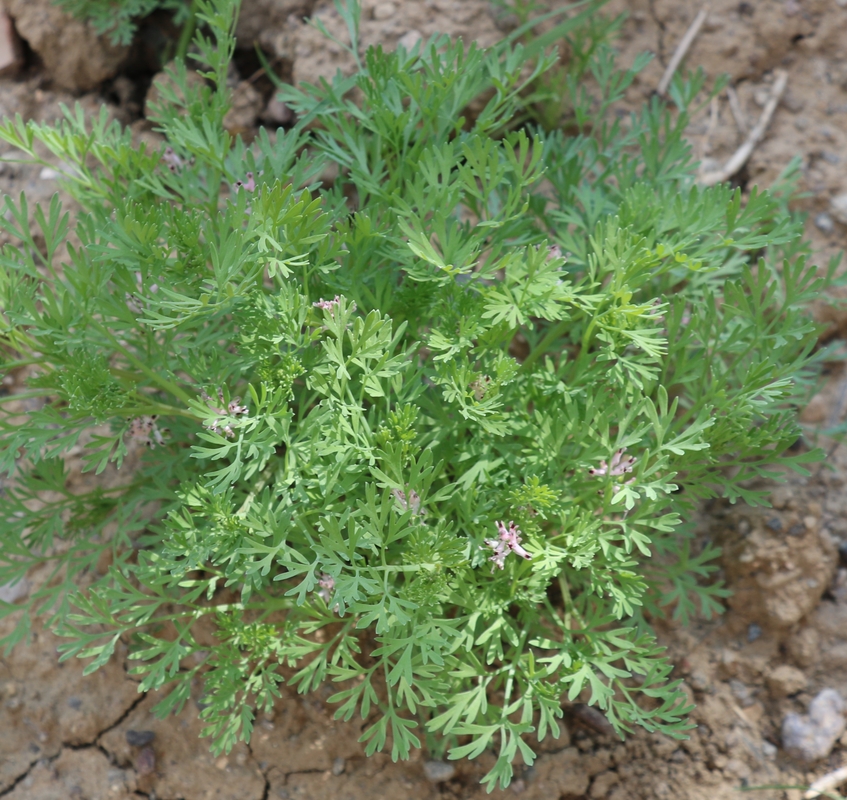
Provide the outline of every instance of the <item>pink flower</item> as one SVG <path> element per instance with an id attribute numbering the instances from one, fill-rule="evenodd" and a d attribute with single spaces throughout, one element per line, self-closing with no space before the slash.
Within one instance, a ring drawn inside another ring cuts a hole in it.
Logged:
<path id="1" fill-rule="evenodd" d="M 167 147 L 163 154 L 162 159 L 168 166 L 171 172 L 178 173 L 186 162 L 179 156 L 175 152 L 172 147 Z"/>
<path id="2" fill-rule="evenodd" d="M 256 184 L 254 178 L 254 174 L 251 172 L 246 172 L 246 181 L 237 180 L 234 185 L 236 192 L 243 188 L 243 189 L 249 192 L 254 192 L 256 188 Z"/>
<path id="3" fill-rule="evenodd" d="M 222 416 L 240 416 L 247 413 L 248 409 L 245 405 L 241 405 L 239 397 L 233 398 L 225 408 L 223 407 L 225 402 L 222 389 L 218 388 L 218 395 L 220 406 L 214 405 L 211 397 L 204 390 L 201 394 L 202 398 L 213 412 Z M 236 435 L 230 425 L 223 423 L 223 420 L 216 420 L 203 426 L 214 433 L 219 433 L 222 431 L 227 438 L 232 438 Z"/>
<path id="4" fill-rule="evenodd" d="M 392 492 L 401 511 L 404 512 L 411 509 L 413 514 L 423 514 L 420 507 L 421 503 L 420 497 L 413 489 L 407 492 L 397 489 L 393 489 Z"/>
<path id="5" fill-rule="evenodd" d="M 165 445 L 165 440 L 162 433 L 158 428 L 156 423 L 157 415 L 143 416 L 137 417 L 131 420 L 128 432 L 129 438 L 139 441 L 151 449 L 154 449 L 156 445 Z"/>
<path id="6" fill-rule="evenodd" d="M 588 472 L 590 476 L 594 477 L 607 475 L 612 476 L 620 476 L 626 473 L 632 472 L 634 464 L 636 460 L 634 456 L 623 457 L 626 448 L 621 448 L 613 454 L 610 464 L 601 459 L 599 468 L 589 468 Z"/>
<path id="7" fill-rule="evenodd" d="M 318 584 L 321 588 L 317 593 L 324 601 L 328 606 L 330 601 L 335 584 L 334 578 L 330 575 L 326 573 L 321 573 Z"/>
<path id="8" fill-rule="evenodd" d="M 521 546 L 521 532 L 514 522 L 510 521 L 508 529 L 503 521 L 496 521 L 499 534 L 499 538 L 485 540 L 485 544 L 493 549 L 493 555 L 488 559 L 494 563 L 493 571 L 495 567 L 503 570 L 505 559 L 511 552 L 527 560 L 531 559 L 532 555 Z"/>
<path id="9" fill-rule="evenodd" d="M 334 299 L 330 300 L 325 300 L 322 298 L 318 301 L 312 304 L 315 307 L 324 310 L 328 310 L 333 315 L 333 310 L 338 304 L 340 300 L 340 296 L 336 295 Z"/>

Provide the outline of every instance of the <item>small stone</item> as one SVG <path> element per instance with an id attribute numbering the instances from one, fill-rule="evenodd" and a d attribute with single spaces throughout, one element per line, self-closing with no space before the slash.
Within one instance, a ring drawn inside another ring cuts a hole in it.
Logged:
<path id="1" fill-rule="evenodd" d="M 456 770 L 453 764 L 441 761 L 433 760 L 429 760 L 424 763 L 423 767 L 426 778 L 433 783 L 437 783 L 450 780 L 455 774 Z"/>
<path id="2" fill-rule="evenodd" d="M 688 682 L 692 689 L 699 692 L 705 692 L 709 687 L 709 680 L 705 673 L 701 670 L 694 670 L 689 677 Z"/>
<path id="3" fill-rule="evenodd" d="M 0 598 L 3 602 L 11 604 L 25 597 L 29 592 L 31 585 L 29 581 L 24 579 L 18 581 L 0 586 Z"/>
<path id="4" fill-rule="evenodd" d="M 144 747 L 150 745 L 154 740 L 156 735 L 154 731 L 148 730 L 127 730 L 125 734 L 126 741 L 130 746 L 139 747 Z"/>
<path id="5" fill-rule="evenodd" d="M 799 117 L 793 121 L 794 126 L 797 130 L 802 131 L 807 130 L 810 124 L 808 118 L 804 117 Z"/>
<path id="6" fill-rule="evenodd" d="M 58 171 L 50 167 L 44 167 L 40 170 L 39 177 L 42 180 L 55 180 L 59 175 Z"/>
<path id="7" fill-rule="evenodd" d="M 767 675 L 766 682 L 769 692 L 774 699 L 779 699 L 796 694 L 806 689 L 808 682 L 806 675 L 800 670 L 795 667 L 783 664 L 777 667 Z"/>
<path id="8" fill-rule="evenodd" d="M 833 216 L 840 222 L 847 224 L 847 193 L 843 193 L 833 198 L 830 202 L 830 210 Z"/>
<path id="9" fill-rule="evenodd" d="M 155 771 L 156 761 L 155 753 L 152 747 L 144 747 L 137 756 L 135 763 L 135 768 L 139 776 L 149 775 Z"/>
<path id="10" fill-rule="evenodd" d="M 741 681 L 733 678 L 729 683 L 732 692 L 741 707 L 748 707 L 755 702 L 753 695 L 749 687 Z"/>
<path id="11" fill-rule="evenodd" d="M 797 113 L 803 110 L 805 106 L 805 100 L 798 94 L 788 90 L 784 95 L 781 102 L 791 113 Z"/>
<path id="12" fill-rule="evenodd" d="M 267 103 L 267 104 L 262 116 L 264 120 L 279 125 L 283 125 L 288 124 L 293 121 L 294 115 L 292 111 L 286 104 L 274 97 Z"/>
<path id="13" fill-rule="evenodd" d="M 845 730 L 844 710 L 845 706 L 843 698 L 835 689 L 824 689 L 811 702 L 808 715 L 800 715 L 790 712 L 785 716 L 782 726 L 782 744 L 788 754 L 808 764 L 812 763 L 828 756 L 837 740 Z"/>
<path id="14" fill-rule="evenodd" d="M 228 765 L 228 757 L 224 756 L 219 757 L 214 763 L 216 769 L 223 771 L 227 769 Z"/>
<path id="15" fill-rule="evenodd" d="M 748 643 L 754 642 L 762 636 L 762 630 L 761 626 L 754 622 L 752 622 L 748 625 L 747 638 Z"/>
<path id="16" fill-rule="evenodd" d="M 831 234 L 835 228 L 835 224 L 831 216 L 825 212 L 821 212 L 815 216 L 814 223 L 818 229 L 827 234 Z"/>
<path id="17" fill-rule="evenodd" d="M 78 697 L 72 696 L 67 699 L 67 705 L 71 708 L 75 710 L 79 710 L 82 705 L 82 700 Z"/>
<path id="18" fill-rule="evenodd" d="M 778 752 L 777 746 L 766 740 L 764 740 L 761 745 L 761 750 L 763 755 L 767 760 L 771 761 L 775 760 Z"/>
<path id="19" fill-rule="evenodd" d="M 396 12 L 396 6 L 391 2 L 381 2 L 376 5 L 374 9 L 373 14 L 375 20 L 385 20 L 391 18 Z"/>
<path id="20" fill-rule="evenodd" d="M 417 30 L 413 29 L 404 34 L 398 41 L 398 46 L 402 46 L 407 51 L 411 51 L 423 38 L 422 34 Z"/>
<path id="21" fill-rule="evenodd" d="M 341 757 L 338 757 L 333 760 L 331 771 L 334 776 L 339 776 L 344 773 L 346 768 L 346 764 L 345 759 Z"/>
<path id="22" fill-rule="evenodd" d="M 803 667 L 809 667 L 820 659 L 820 636 L 816 628 L 808 627 L 803 627 L 796 633 L 790 637 L 787 643 L 788 653 L 798 666 Z"/>

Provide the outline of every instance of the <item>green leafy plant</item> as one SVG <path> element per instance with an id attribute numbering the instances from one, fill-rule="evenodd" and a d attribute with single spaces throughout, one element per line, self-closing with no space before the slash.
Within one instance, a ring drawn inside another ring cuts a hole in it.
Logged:
<path id="1" fill-rule="evenodd" d="M 207 82 L 191 81 L 181 61 L 163 87 L 155 120 L 167 141 L 159 151 L 133 146 L 129 133 L 103 115 L 89 122 L 77 108 L 58 127 L 7 120 L 0 138 L 37 161 L 43 148 L 62 160 L 65 184 L 82 208 L 73 226 L 56 196 L 47 210 L 7 197 L 0 225 L 18 241 L 0 250 L 0 299 L 5 370 L 27 375 L 24 391 L 0 399 L 0 465 L 8 476 L 0 521 L 0 583 L 16 582 L 36 566 L 50 573 L 22 604 L 2 604 L 2 615 L 20 614 L 7 646 L 24 639 L 36 614 L 67 637 L 62 658 L 91 658 L 87 672 L 106 664 L 119 640 L 127 641 L 141 690 L 169 688 L 156 713 L 179 711 L 198 676 L 206 683 L 203 715 L 216 752 L 250 736 L 256 709 L 270 708 L 286 681 L 303 693 L 331 681 L 340 718 L 362 717 L 366 753 L 390 747 L 393 758 L 405 758 L 422 739 L 446 741 L 450 759 L 498 753 L 486 785 L 508 785 L 516 757 L 533 763 L 529 737 L 558 736 L 563 697 L 597 705 L 621 735 L 638 725 L 683 738 L 689 708 L 648 622 L 659 614 L 718 613 L 725 590 L 713 580 L 715 549 L 697 547 L 683 521 L 704 497 L 767 501 L 749 482 L 776 464 L 800 469 L 818 454 L 786 451 L 799 436 L 792 406 L 813 378 L 815 330 L 802 308 L 827 286 L 797 245 L 802 223 L 766 192 L 697 187 L 683 130 L 702 81 L 674 83 L 672 108 L 654 100 L 624 124 L 605 113 L 634 75 L 615 71 L 608 51 L 600 49 L 590 68 L 602 101 L 573 96 L 580 135 L 507 128 L 524 106 L 524 92 L 555 60 L 508 44 L 488 51 L 437 37 L 408 51 L 370 48 L 353 75 L 282 92 L 300 120 L 292 131 L 261 132 L 249 148 L 223 130 L 235 14 L 232 0 L 199 0 L 195 57 Z M 70 453 L 96 474 L 136 460 L 105 487 L 70 488 Z M 338 4 L 357 42 L 357 7 Z M 481 94 L 487 98 L 473 120 L 464 111 Z M 21 399 L 38 406 L 21 415 Z"/>
<path id="2" fill-rule="evenodd" d="M 194 20 L 196 4 L 187 0 L 101 0 L 55 0 L 55 4 L 77 18 L 88 22 L 98 34 L 107 34 L 114 45 L 130 45 L 138 27 L 138 22 L 158 10 L 166 11 L 172 13 L 174 23 L 181 26 L 183 30 L 177 52 L 178 57 L 184 58 L 194 30 Z"/>

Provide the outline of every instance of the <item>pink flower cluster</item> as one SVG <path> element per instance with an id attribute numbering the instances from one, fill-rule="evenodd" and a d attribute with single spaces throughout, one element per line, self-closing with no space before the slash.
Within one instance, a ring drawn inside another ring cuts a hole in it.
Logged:
<path id="1" fill-rule="evenodd" d="M 146 446 L 153 450 L 156 445 L 165 445 L 165 440 L 162 433 L 158 428 L 156 422 L 158 415 L 152 415 L 150 416 L 142 416 L 131 419 L 128 434 L 131 439 L 141 442 Z"/>
<path id="2" fill-rule="evenodd" d="M 521 531 L 514 522 L 510 520 L 508 529 L 503 521 L 496 521 L 499 535 L 497 539 L 486 539 L 484 543 L 494 551 L 489 560 L 494 564 L 492 571 L 496 568 L 503 570 L 505 559 L 511 552 L 525 559 L 530 560 L 533 556 L 521 546 Z"/>
<path id="3" fill-rule="evenodd" d="M 254 178 L 254 174 L 251 172 L 246 172 L 246 181 L 238 180 L 233 184 L 236 192 L 243 189 L 249 192 L 254 192 L 256 188 L 256 184 Z"/>
<path id="4" fill-rule="evenodd" d="M 333 577 L 326 573 L 321 573 L 318 583 L 320 588 L 317 593 L 324 601 L 328 606 L 335 586 L 335 581 Z"/>
<path id="5" fill-rule="evenodd" d="M 178 173 L 187 162 L 182 158 L 176 154 L 172 147 L 168 146 L 165 150 L 161 159 L 165 162 L 172 173 Z"/>
<path id="6" fill-rule="evenodd" d="M 248 409 L 245 405 L 241 405 L 239 397 L 234 398 L 224 407 L 224 397 L 223 392 L 219 387 L 218 392 L 218 396 L 221 407 L 213 405 L 214 400 L 203 390 L 202 397 L 212 411 L 222 416 L 240 416 L 247 413 Z M 219 433 L 222 431 L 227 438 L 232 438 L 236 435 L 230 425 L 223 423 L 223 420 L 215 420 L 214 422 L 205 425 L 206 428 L 214 433 Z"/>
<path id="7" fill-rule="evenodd" d="M 636 460 L 634 456 L 622 457 L 627 448 L 621 448 L 613 454 L 611 461 L 608 465 L 604 460 L 601 460 L 599 468 L 589 468 L 588 472 L 590 476 L 594 477 L 607 475 L 612 476 L 620 476 L 626 473 L 632 472 L 634 464 Z"/>
<path id="8" fill-rule="evenodd" d="M 397 489 L 393 489 L 392 493 L 401 511 L 404 512 L 411 509 L 413 514 L 423 514 L 421 507 L 421 498 L 413 489 L 407 492 Z"/>
<path id="9" fill-rule="evenodd" d="M 313 303 L 313 306 L 320 309 L 330 311 L 331 315 L 334 315 L 334 309 L 340 301 L 340 296 L 336 295 L 333 300 L 325 300 L 321 297 L 319 301 Z"/>

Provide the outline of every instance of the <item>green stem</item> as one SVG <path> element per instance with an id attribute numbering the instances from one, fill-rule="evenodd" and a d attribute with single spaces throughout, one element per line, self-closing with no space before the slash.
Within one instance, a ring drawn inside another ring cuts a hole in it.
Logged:
<path id="1" fill-rule="evenodd" d="M 192 0 L 189 12 L 189 16 L 182 29 L 178 42 L 175 57 L 184 62 L 187 56 L 188 50 L 196 28 L 196 0 Z"/>
<path id="2" fill-rule="evenodd" d="M 149 367 L 122 345 L 116 338 L 105 326 L 93 319 L 89 319 L 90 324 L 102 334 L 107 337 L 114 347 L 118 350 L 138 369 L 142 372 L 156 384 L 184 402 L 188 405 L 192 400 L 191 396 L 175 383 L 167 379 Z"/>

